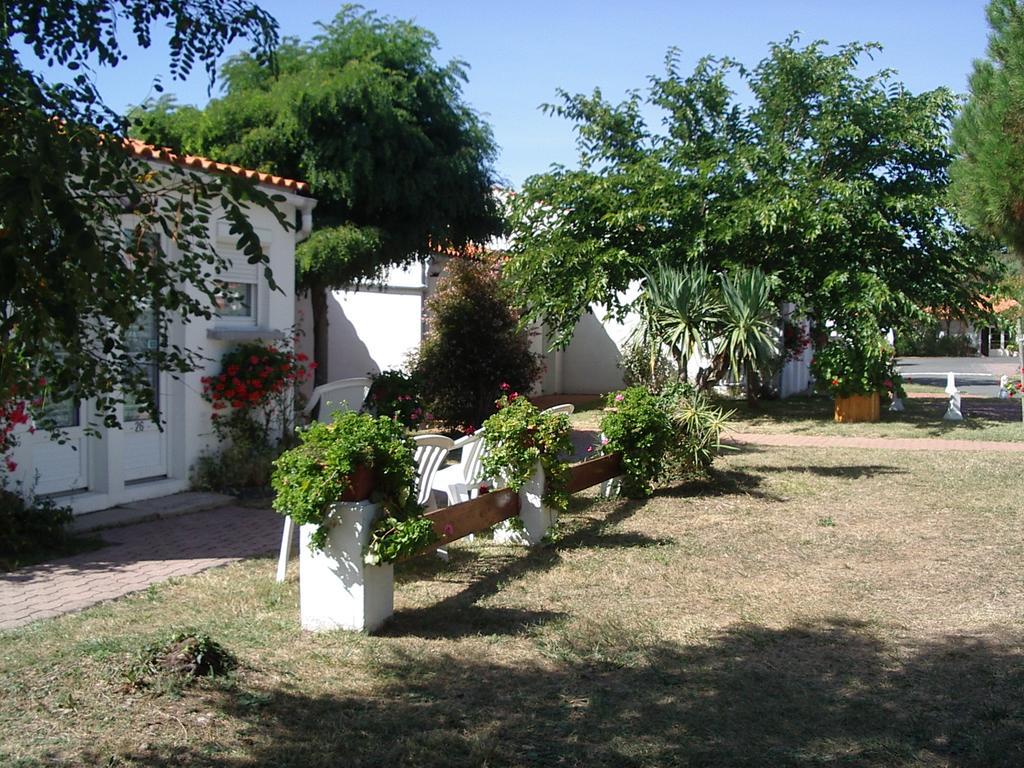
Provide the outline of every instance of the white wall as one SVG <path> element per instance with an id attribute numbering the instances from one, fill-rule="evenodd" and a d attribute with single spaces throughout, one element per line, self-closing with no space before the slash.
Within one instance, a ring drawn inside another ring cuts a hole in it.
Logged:
<path id="1" fill-rule="evenodd" d="M 379 283 L 367 284 L 354 288 L 333 290 L 328 296 L 329 350 L 327 381 L 378 373 L 383 370 L 402 368 L 410 352 L 418 348 L 423 333 L 423 310 L 427 279 L 424 263 L 418 262 L 406 268 L 392 268 Z M 297 301 L 297 317 L 304 334 L 300 342 L 301 348 L 312 358 L 312 312 L 308 295 L 302 295 Z"/>

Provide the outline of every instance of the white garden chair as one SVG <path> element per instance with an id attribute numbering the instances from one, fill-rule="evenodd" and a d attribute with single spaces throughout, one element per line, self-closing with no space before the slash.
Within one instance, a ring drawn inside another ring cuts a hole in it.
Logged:
<path id="1" fill-rule="evenodd" d="M 316 387 L 313 391 L 308 402 L 303 411 L 309 421 L 315 420 L 328 424 L 332 419 L 334 413 L 343 410 L 359 411 L 362 407 L 371 386 L 371 380 L 366 377 L 356 377 L 332 381 Z"/>
<path id="2" fill-rule="evenodd" d="M 413 437 L 416 446 L 414 456 L 417 468 L 417 503 L 433 510 L 436 506 L 433 496 L 433 484 L 436 474 L 450 451 L 454 448 L 455 444 L 453 440 L 443 435 L 422 435 Z"/>
<path id="3" fill-rule="evenodd" d="M 574 405 L 570 403 L 566 403 L 549 407 L 541 412 L 543 414 L 559 414 L 570 415 L 574 413 Z"/>
<path id="4" fill-rule="evenodd" d="M 461 449 L 462 453 L 459 463 L 438 471 L 434 477 L 432 488 L 447 494 L 449 505 L 469 500 L 474 494 L 481 479 L 482 470 L 481 465 L 487 442 L 483 438 L 485 430 L 481 428 L 471 435 L 465 436 L 454 441 L 453 449 Z"/>

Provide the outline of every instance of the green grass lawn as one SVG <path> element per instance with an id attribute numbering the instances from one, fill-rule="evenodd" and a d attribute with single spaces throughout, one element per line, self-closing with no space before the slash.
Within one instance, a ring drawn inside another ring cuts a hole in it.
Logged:
<path id="1" fill-rule="evenodd" d="M 306 634 L 298 628 L 297 580 L 275 585 L 269 557 L 162 584 L 138 595 L 0 635 L 0 763 L 6 767 L 50 765 L 155 766 L 892 766 L 1018 766 L 1024 763 L 1024 526 L 1020 460 L 986 454 L 750 448 L 719 459 L 713 481 L 662 490 L 645 502 L 576 497 L 556 543 L 530 552 L 481 542 L 452 546 L 450 564 L 427 558 L 397 568 L 396 616 L 382 635 Z M 241 667 L 225 680 L 202 681 L 187 689 L 126 687 L 124 673 L 141 648 L 183 626 L 203 629 L 237 655 Z"/>

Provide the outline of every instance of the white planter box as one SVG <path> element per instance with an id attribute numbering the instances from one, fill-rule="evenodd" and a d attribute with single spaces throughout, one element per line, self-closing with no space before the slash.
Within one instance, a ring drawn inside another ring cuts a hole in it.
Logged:
<path id="1" fill-rule="evenodd" d="M 535 546 L 541 543 L 550 530 L 557 524 L 557 512 L 545 506 L 542 501 L 545 485 L 545 476 L 539 461 L 531 477 L 522 487 L 519 492 L 521 529 L 513 528 L 509 521 L 504 521 L 495 528 L 494 537 L 495 542 L 531 546 Z"/>
<path id="2" fill-rule="evenodd" d="M 362 555 L 380 505 L 363 502 L 334 504 L 330 512 L 334 522 L 324 551 L 310 552 L 309 541 L 317 526 L 306 525 L 300 526 L 300 613 L 302 629 L 314 631 L 336 630 L 375 631 L 393 614 L 393 565 L 365 566 Z"/>

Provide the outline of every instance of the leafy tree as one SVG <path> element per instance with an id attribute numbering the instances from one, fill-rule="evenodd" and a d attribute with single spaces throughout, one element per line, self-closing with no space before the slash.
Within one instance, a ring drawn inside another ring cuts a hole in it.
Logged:
<path id="1" fill-rule="evenodd" d="M 953 144 L 957 159 L 952 168 L 952 191 L 969 221 L 1002 241 L 1024 261 L 1024 6 L 1017 0 L 993 0 L 988 4 L 987 14 L 991 30 L 988 45 L 988 58 L 975 61 L 970 81 L 970 95 L 953 129 Z"/>
<path id="2" fill-rule="evenodd" d="M 217 270 L 225 266 L 209 246 L 209 222 L 214 215 L 225 215 L 250 261 L 266 261 L 244 212 L 247 204 L 271 205 L 271 200 L 242 179 L 205 177 L 178 167 L 157 168 L 124 151 L 125 122 L 102 103 L 91 78 L 92 66 L 116 66 L 126 59 L 116 34 L 127 27 L 140 46 L 149 47 L 153 25 L 165 23 L 171 27 L 170 58 L 172 76 L 183 77 L 199 64 L 211 75 L 224 47 L 241 34 L 254 41 L 252 56 L 268 55 L 277 40 L 275 22 L 253 4 L 242 0 L 178 0 L 169 3 L 123 0 L 0 0 L 0 22 L 5 32 L 0 47 L 0 131 L 5 137 L 0 152 L 0 421 L 28 401 L 94 398 L 97 417 L 110 426 L 117 423 L 117 407 L 128 395 L 153 407 L 153 395 L 144 368 L 152 361 L 173 372 L 191 371 L 197 360 L 192 352 L 167 345 L 167 328 L 172 319 L 211 315 Z M 130 332 L 144 306 L 159 312 L 162 349 L 140 352 L 131 347 Z M 62 65 L 73 73 L 70 82 L 50 82 L 27 68 L 17 47 L 20 42 L 46 63 Z M 177 256 L 168 259 L 153 236 L 161 234 L 175 243 Z"/>
<path id="3" fill-rule="evenodd" d="M 621 317 L 623 290 L 659 262 L 675 266 L 698 262 L 713 270 L 753 265 L 778 278 L 775 300 L 791 300 L 820 323 L 843 316 L 855 290 L 875 302 L 867 322 L 893 328 L 928 307 L 973 305 L 998 271 L 988 248 L 961 225 L 946 204 L 948 169 L 947 127 L 956 109 L 956 98 L 944 88 L 916 95 L 907 91 L 887 69 L 864 78 L 856 72 L 860 60 L 876 51 L 875 45 L 850 44 L 830 53 L 822 41 L 802 47 L 794 37 L 771 46 L 769 55 L 750 70 L 729 59 L 703 58 L 689 76 L 680 73 L 678 52 L 669 51 L 664 76 L 653 77 L 647 93 L 633 92 L 622 104 L 610 104 L 597 89 L 591 95 L 560 93 L 561 102 L 545 109 L 576 124 L 579 169 L 557 167 L 529 179 L 509 206 L 514 242 L 506 273 L 529 307 L 529 319 L 545 319 L 564 343 L 580 314 L 594 303 Z M 750 94 L 744 105 L 737 100 L 730 85 L 741 84 Z M 653 111 L 663 119 L 650 124 L 645 115 Z"/>
<path id="4" fill-rule="evenodd" d="M 443 65 L 434 60 L 438 41 L 432 33 L 409 22 L 385 18 L 347 5 L 309 44 L 289 39 L 278 49 L 276 71 L 248 54 L 232 58 L 221 72 L 227 93 L 198 113 L 165 102 L 150 106 L 136 123 L 138 135 L 220 160 L 308 180 L 318 203 L 315 231 L 297 252 L 299 286 L 311 291 L 318 382 L 327 374 L 327 289 L 378 276 L 389 265 L 406 265 L 422 253 L 484 240 L 501 227 L 492 193 L 495 146 L 490 130 L 462 99 L 461 87 L 466 78 L 466 66 L 457 60 Z"/>
<path id="5" fill-rule="evenodd" d="M 529 349 L 529 339 L 518 328 L 519 315 L 514 309 L 513 296 L 501 281 L 494 264 L 457 257 L 448 261 L 436 292 L 428 299 L 429 328 L 415 362 L 414 374 L 422 383 L 427 406 L 438 419 L 453 426 L 479 427 L 488 416 L 495 412 L 495 402 L 502 392 L 527 393 L 541 373 L 541 362 Z"/>

